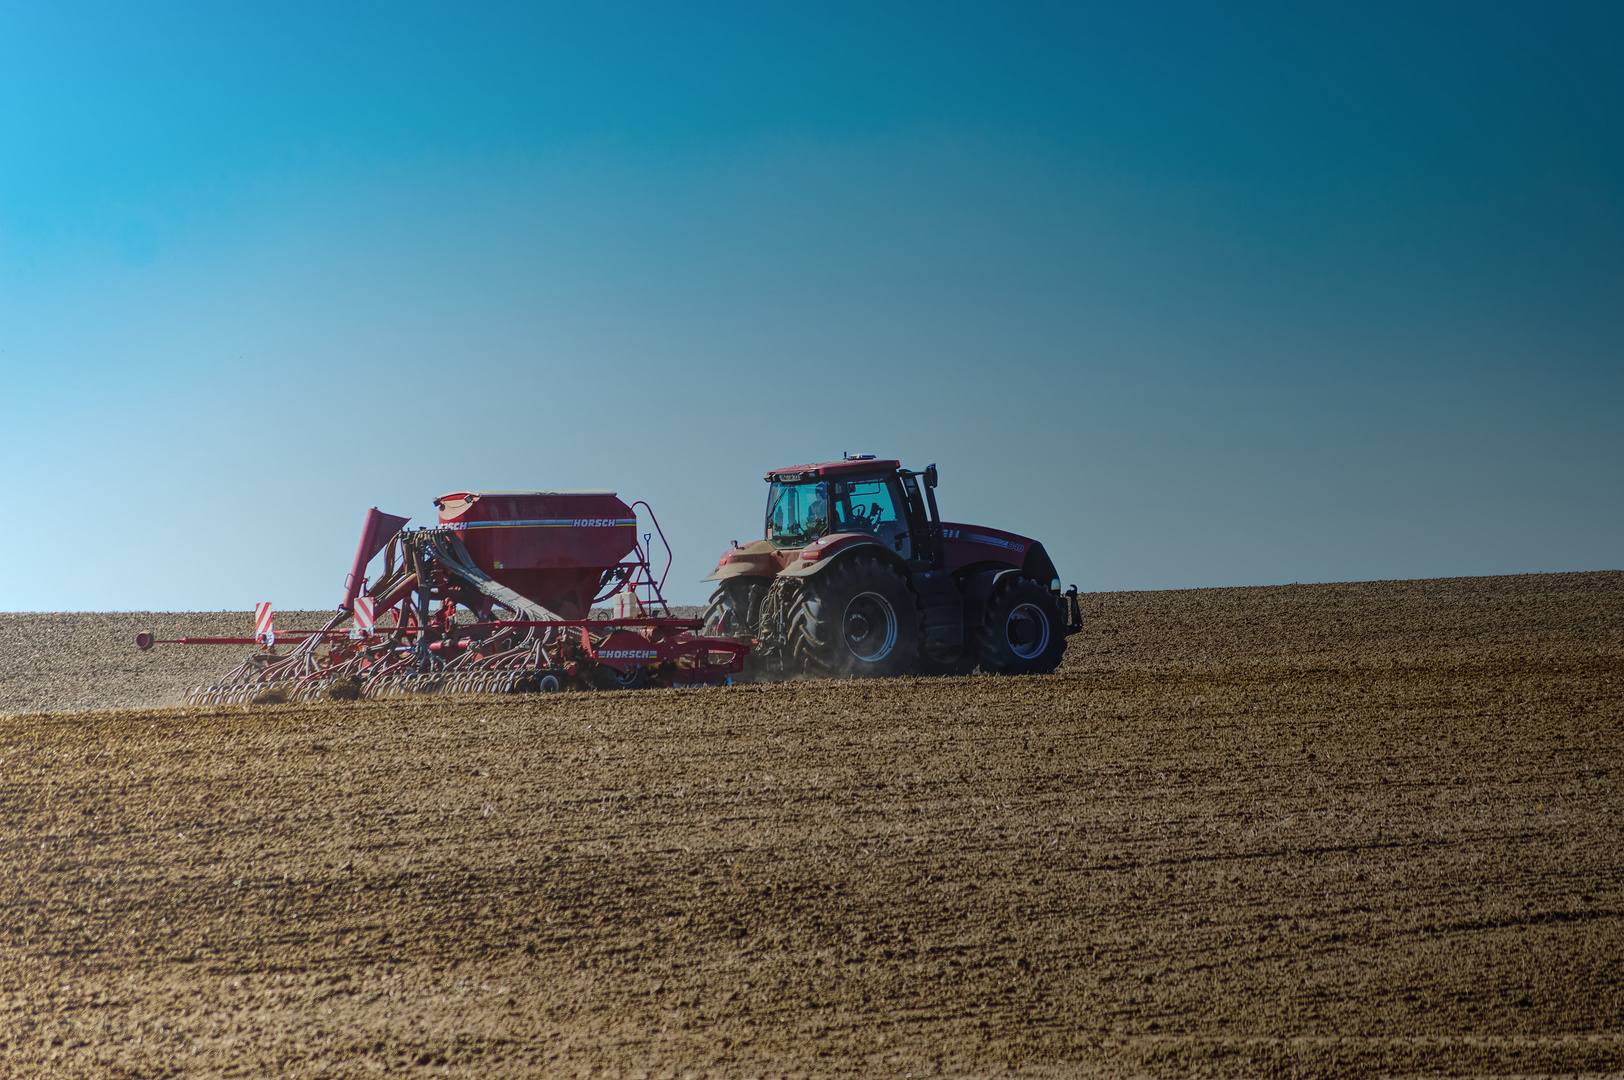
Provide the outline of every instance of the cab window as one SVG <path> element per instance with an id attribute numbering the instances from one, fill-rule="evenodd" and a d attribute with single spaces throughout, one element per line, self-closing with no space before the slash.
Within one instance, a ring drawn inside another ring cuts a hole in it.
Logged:
<path id="1" fill-rule="evenodd" d="M 801 546 L 829 531 L 827 499 L 829 484 L 821 482 L 806 482 L 792 483 L 774 482 L 770 488 L 767 521 L 767 538 L 777 546 L 784 547 Z"/>
<path id="2" fill-rule="evenodd" d="M 896 494 L 891 484 L 885 479 L 836 480 L 830 484 L 830 506 L 833 517 L 832 530 L 836 532 L 864 532 L 874 534 L 905 558 L 909 557 L 905 520 L 899 512 Z"/>

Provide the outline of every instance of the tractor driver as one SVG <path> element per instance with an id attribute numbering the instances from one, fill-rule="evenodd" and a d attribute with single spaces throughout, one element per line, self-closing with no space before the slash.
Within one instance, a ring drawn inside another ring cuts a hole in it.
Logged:
<path id="1" fill-rule="evenodd" d="M 812 497 L 809 501 L 806 514 L 807 534 L 809 539 L 815 538 L 831 531 L 829 525 L 828 494 L 828 485 L 825 481 L 814 485 Z"/>

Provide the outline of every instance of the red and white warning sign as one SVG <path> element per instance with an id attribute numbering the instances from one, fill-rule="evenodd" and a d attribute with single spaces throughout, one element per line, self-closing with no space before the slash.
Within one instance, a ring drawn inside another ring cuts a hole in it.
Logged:
<path id="1" fill-rule="evenodd" d="M 353 602 L 352 612 L 354 623 L 351 633 L 351 638 L 360 639 L 372 636 L 374 632 L 374 626 L 375 598 L 368 596 L 357 596 Z"/>
<path id="2" fill-rule="evenodd" d="M 262 644 L 268 646 L 275 646 L 275 634 L 272 605 L 269 601 L 255 604 L 255 639 Z"/>

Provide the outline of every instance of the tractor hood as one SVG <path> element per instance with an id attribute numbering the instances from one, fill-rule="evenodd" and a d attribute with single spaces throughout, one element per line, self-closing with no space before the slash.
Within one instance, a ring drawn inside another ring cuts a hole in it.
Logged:
<path id="1" fill-rule="evenodd" d="M 1028 537 L 988 527 L 944 521 L 942 527 L 946 568 L 950 571 L 972 563 L 990 561 L 1007 563 L 1019 567 L 1035 541 Z"/>
<path id="2" fill-rule="evenodd" d="M 795 560 L 799 553 L 799 549 L 779 549 L 767 540 L 763 539 L 741 546 L 731 547 L 720 559 L 715 570 L 700 580 L 711 581 L 747 576 L 774 577 Z"/>

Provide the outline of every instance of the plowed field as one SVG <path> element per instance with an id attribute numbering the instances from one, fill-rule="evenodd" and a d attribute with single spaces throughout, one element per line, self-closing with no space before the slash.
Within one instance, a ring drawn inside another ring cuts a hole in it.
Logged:
<path id="1" fill-rule="evenodd" d="M 1624 573 L 1090 596 L 1064 668 L 1053 676 L 792 684 L 721 689 L 6 716 L 0 727 L 0 1074 L 12 1076 L 649 1076 L 1540 1075 L 1624 1070 Z M 103 649 L 107 616 L 64 616 L 62 642 Z M 0 623 L 13 645 L 26 619 Z"/>

